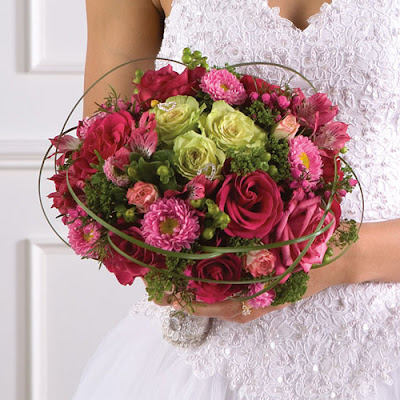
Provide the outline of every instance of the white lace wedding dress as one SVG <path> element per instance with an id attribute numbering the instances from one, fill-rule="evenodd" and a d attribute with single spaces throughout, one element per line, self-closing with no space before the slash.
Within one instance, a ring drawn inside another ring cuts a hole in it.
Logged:
<path id="1" fill-rule="evenodd" d="M 400 399 L 400 284 L 366 284 L 332 287 L 310 298 L 244 325 L 214 320 L 206 340 L 198 346 L 176 347 L 163 340 L 161 325 L 168 328 L 169 315 L 167 309 L 158 307 L 146 301 L 138 305 L 104 341 L 88 365 L 74 400 L 177 400 L 364 399 L 389 400 Z M 210 64 L 221 65 L 243 61 L 267 60 L 290 66 L 300 71 L 312 81 L 319 91 L 325 92 L 340 108 L 338 119 L 349 124 L 352 138 L 348 158 L 360 178 L 365 194 L 365 221 L 376 221 L 400 218 L 400 19 L 400 0 L 332 0 L 332 4 L 324 4 L 319 13 L 309 20 L 309 25 L 303 32 L 281 16 L 277 8 L 270 8 L 266 0 L 174 0 L 171 15 L 167 20 L 160 56 L 177 59 L 185 46 L 200 50 L 209 57 Z M 345 216 L 360 220 L 360 193 L 355 193 L 345 202 Z M 268 78 L 280 80 L 282 73 L 275 70 L 254 73 L 269 73 Z M 188 334 L 184 325 L 178 335 Z"/>

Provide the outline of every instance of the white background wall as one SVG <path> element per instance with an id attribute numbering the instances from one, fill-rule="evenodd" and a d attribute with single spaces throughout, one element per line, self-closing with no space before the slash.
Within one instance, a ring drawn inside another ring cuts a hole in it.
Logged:
<path id="1" fill-rule="evenodd" d="M 83 80 L 83 67 L 86 37 L 84 0 L 1 0 L 0 5 L 0 91 L 0 253 L 2 258 L 0 272 L 0 400 L 66 400 L 71 398 L 85 363 L 103 336 L 129 309 L 144 293 L 142 286 L 123 287 L 104 269 L 98 271 L 96 263 L 81 260 L 55 236 L 45 221 L 40 210 L 37 193 L 37 179 L 41 158 L 48 146 L 47 138 L 57 135 L 65 118 L 76 99 L 82 94 Z M 43 188 L 46 193 L 52 190 L 51 183 L 45 181 Z M 46 171 L 46 177 L 51 175 L 50 166 Z M 79 110 L 73 123 L 80 117 Z"/>

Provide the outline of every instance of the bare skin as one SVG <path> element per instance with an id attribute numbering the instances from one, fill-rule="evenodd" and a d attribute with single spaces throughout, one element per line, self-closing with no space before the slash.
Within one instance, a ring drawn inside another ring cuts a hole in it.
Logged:
<path id="1" fill-rule="evenodd" d="M 171 0 L 121 0 L 111 3 L 107 0 L 86 0 L 88 25 L 88 44 L 85 74 L 85 88 L 110 69 L 128 60 L 145 57 L 154 58 L 158 52 L 161 44 L 164 18 L 171 13 Z M 400 282 L 400 219 L 386 222 L 364 224 L 361 229 L 359 241 L 339 260 L 325 268 L 311 271 L 307 294 L 303 297 L 308 297 L 331 286 L 346 283 L 359 283 L 369 281 Z M 122 97 L 131 93 L 132 89 L 131 80 L 136 68 L 149 69 L 154 67 L 153 61 L 145 61 L 138 64 L 123 68 L 95 87 L 84 100 L 84 115 L 91 115 L 96 109 L 94 102 L 100 102 L 108 95 L 110 83 Z M 265 314 L 283 307 L 271 307 L 255 310 L 248 316 L 242 316 L 241 302 L 230 300 L 210 305 L 195 305 L 195 315 L 214 317 L 239 323 L 245 323 L 260 317 Z M 280 16 L 290 20 L 301 29 L 307 28 L 307 18 L 319 12 L 324 0 L 268 0 L 269 7 L 280 7 Z M 167 295 L 160 305 L 167 305 Z"/>

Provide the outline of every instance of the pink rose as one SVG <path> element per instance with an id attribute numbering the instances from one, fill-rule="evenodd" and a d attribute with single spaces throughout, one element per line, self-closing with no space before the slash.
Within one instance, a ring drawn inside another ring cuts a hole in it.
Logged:
<path id="1" fill-rule="evenodd" d="M 136 277 L 142 277 L 146 275 L 149 269 L 141 266 L 129 260 L 115 251 L 110 249 L 103 263 L 110 272 L 114 273 L 119 282 L 123 285 L 131 285 Z M 115 245 L 130 256 L 149 265 L 155 266 L 159 268 L 164 268 L 165 264 L 164 257 L 158 254 L 145 249 L 121 238 L 117 235 L 111 232 L 109 234 L 111 239 Z M 132 227 L 123 231 L 132 237 L 141 241 L 143 240 L 140 229 L 136 227 Z"/>
<path id="2" fill-rule="evenodd" d="M 188 267 L 187 274 L 193 277 L 217 280 L 236 281 L 240 281 L 242 274 L 242 263 L 240 258 L 233 254 L 224 254 L 215 258 L 202 260 L 193 265 Z M 209 303 L 213 303 L 221 301 L 243 289 L 243 285 L 237 284 L 224 284 L 190 281 L 189 286 L 196 291 L 196 299 Z"/>
<path id="3" fill-rule="evenodd" d="M 228 175 L 223 183 L 221 188 L 217 194 L 216 201 L 220 209 L 229 215 L 231 221 L 225 231 L 229 236 L 237 236 L 249 239 L 266 236 L 279 221 L 282 215 L 283 208 L 283 204 L 278 186 L 276 184 L 268 174 L 262 171 L 256 171 L 244 176 L 239 176 L 235 174 Z"/>
<path id="4" fill-rule="evenodd" d="M 274 234 L 264 238 L 264 243 L 269 243 L 285 241 L 301 237 L 313 233 L 321 220 L 324 212 L 320 205 L 321 201 L 320 197 L 306 198 L 305 192 L 301 189 L 297 189 L 294 193 L 280 221 L 277 226 Z M 316 237 L 309 249 L 303 257 L 295 271 L 302 270 L 308 273 L 312 265 L 321 263 L 327 248 L 327 243 L 336 228 L 334 223 L 326 232 Z M 308 243 L 308 239 L 302 242 L 270 250 L 276 256 L 276 276 L 285 272 L 298 256 Z M 323 225 L 324 227 L 331 222 L 333 218 L 332 214 L 328 213 Z M 286 276 L 284 281 L 290 277 Z"/>
<path id="5" fill-rule="evenodd" d="M 246 268 L 245 266 L 246 271 L 250 273 L 254 277 L 258 277 L 267 275 L 273 272 L 275 266 L 275 262 L 276 258 L 270 251 L 265 249 L 266 250 L 253 251 L 249 252 L 246 256 Z"/>
<path id="6" fill-rule="evenodd" d="M 287 115 L 283 120 L 282 119 L 276 127 L 272 134 L 273 136 L 276 140 L 283 139 L 289 140 L 293 138 L 298 131 L 300 125 L 297 121 L 296 117 L 295 116 L 290 114 L 291 115 Z"/>
<path id="7" fill-rule="evenodd" d="M 196 90 L 198 88 L 201 78 L 206 72 L 205 68 L 198 67 L 193 70 L 185 69 L 182 74 L 179 74 L 173 70 L 172 65 L 168 65 L 156 71 L 149 70 L 145 73 L 137 87 L 139 91 L 137 96 L 139 101 L 149 106 L 152 99 L 156 99 L 160 101 L 164 101 L 169 97 L 180 95 L 194 95 Z"/>
<path id="8" fill-rule="evenodd" d="M 73 157 L 75 161 L 74 166 L 78 169 L 82 170 L 87 176 L 97 172 L 89 164 L 100 164 L 95 152 L 96 150 L 104 160 L 113 155 L 122 147 L 126 145 L 131 135 L 133 120 L 129 112 L 122 110 L 121 111 L 108 114 L 103 118 L 97 119 L 88 127 L 81 150 L 74 153 Z"/>
<path id="9" fill-rule="evenodd" d="M 135 184 L 132 188 L 128 189 L 126 196 L 129 204 L 136 206 L 138 212 L 144 213 L 148 211 L 151 204 L 152 204 L 159 198 L 159 194 L 158 190 L 156 186 L 152 184 L 139 181 Z"/>

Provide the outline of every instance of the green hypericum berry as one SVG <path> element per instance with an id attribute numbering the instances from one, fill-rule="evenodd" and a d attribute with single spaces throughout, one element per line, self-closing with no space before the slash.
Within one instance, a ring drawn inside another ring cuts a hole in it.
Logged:
<path id="1" fill-rule="evenodd" d="M 222 213 L 218 216 L 217 220 L 220 225 L 221 225 L 221 229 L 225 229 L 231 221 L 231 220 L 228 214 L 224 213 Z"/>
<path id="2" fill-rule="evenodd" d="M 333 248 L 329 247 L 328 248 L 325 254 L 329 256 L 330 257 L 332 257 L 334 253 L 334 252 Z"/>
<path id="3" fill-rule="evenodd" d="M 202 233 L 202 237 L 206 240 L 210 240 L 214 237 L 215 231 L 213 228 L 205 228 L 203 232 Z"/>
<path id="4" fill-rule="evenodd" d="M 197 59 L 201 59 L 202 57 L 202 53 L 199 51 L 194 51 L 192 55 L 193 57 L 193 58 Z"/>
<path id="5" fill-rule="evenodd" d="M 331 259 L 331 258 L 326 252 L 323 259 L 323 263 L 329 263 Z"/>
<path id="6" fill-rule="evenodd" d="M 191 49 L 188 47 L 187 47 L 183 49 L 183 55 L 191 55 Z"/>
<path id="7" fill-rule="evenodd" d="M 219 213 L 220 212 L 219 207 L 215 204 L 213 204 L 208 206 L 208 211 L 211 215 L 215 215 Z"/>
<path id="8" fill-rule="evenodd" d="M 348 149 L 347 147 L 344 147 L 339 151 L 343 154 L 347 153 Z"/>
<path id="9" fill-rule="evenodd" d="M 272 157 L 270 153 L 266 152 L 267 153 L 262 154 L 260 157 L 261 160 L 268 163 L 271 159 L 271 157 Z"/>
<path id="10" fill-rule="evenodd" d="M 195 208 L 199 208 L 203 204 L 203 200 L 201 199 L 192 199 L 191 202 L 191 206 Z"/>
<path id="11" fill-rule="evenodd" d="M 128 167 L 127 171 L 128 175 L 131 179 L 135 179 L 138 180 L 139 178 L 139 176 L 137 168 L 133 167 Z"/>
<path id="12" fill-rule="evenodd" d="M 270 165 L 269 167 L 268 174 L 273 177 L 273 176 L 277 175 L 278 171 L 277 167 L 274 165 Z"/>
<path id="13" fill-rule="evenodd" d="M 192 56 L 189 54 L 184 54 L 182 57 L 182 61 L 184 64 L 188 64 L 192 62 L 193 60 Z"/>
<path id="14" fill-rule="evenodd" d="M 135 220 L 135 209 L 133 208 L 129 208 L 131 209 L 127 209 L 124 215 L 124 220 L 129 223 L 134 222 Z"/>
<path id="15" fill-rule="evenodd" d="M 157 170 L 157 174 L 161 177 L 170 175 L 169 174 L 169 170 L 167 166 L 163 165 L 161 165 Z"/>

